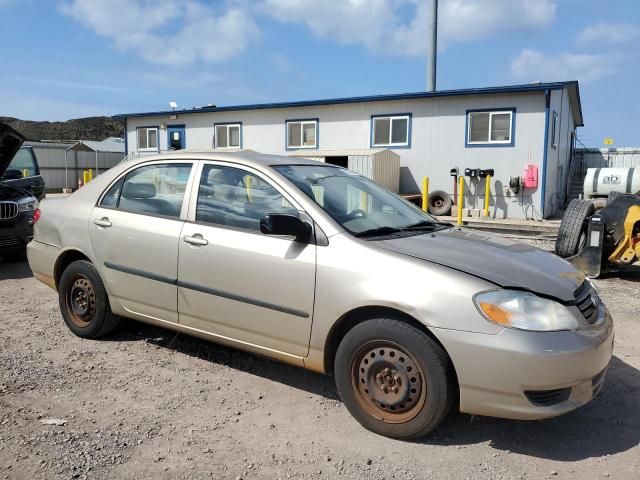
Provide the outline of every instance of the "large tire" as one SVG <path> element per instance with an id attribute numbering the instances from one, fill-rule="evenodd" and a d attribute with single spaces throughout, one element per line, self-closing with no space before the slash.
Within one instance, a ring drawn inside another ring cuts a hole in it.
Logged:
<path id="1" fill-rule="evenodd" d="M 392 319 L 374 319 L 356 325 L 343 338 L 336 353 L 334 372 L 339 395 L 349 411 L 362 426 L 376 433 L 393 438 L 412 439 L 424 436 L 437 427 L 448 414 L 456 398 L 453 368 L 448 356 L 439 344 L 422 331 L 404 322 Z"/>
<path id="2" fill-rule="evenodd" d="M 434 215 L 438 216 L 447 215 L 450 213 L 452 205 L 452 200 L 450 196 L 447 192 L 437 190 L 432 192 L 428 196 L 428 212 Z"/>
<path id="3" fill-rule="evenodd" d="M 577 254 L 580 247 L 581 239 L 585 238 L 587 227 L 587 219 L 594 214 L 594 206 L 593 202 L 581 199 L 574 199 L 568 205 L 562 220 L 559 230 L 556 242 L 556 254 L 564 258 Z"/>
<path id="4" fill-rule="evenodd" d="M 64 271 L 61 276 L 58 289 L 59 293 L 59 302 L 61 313 L 68 328 L 79 337 L 93 339 L 107 335 L 117 328 L 120 318 L 113 314 L 111 310 L 108 297 L 103 283 L 95 267 L 89 261 L 79 260 L 71 263 Z"/>

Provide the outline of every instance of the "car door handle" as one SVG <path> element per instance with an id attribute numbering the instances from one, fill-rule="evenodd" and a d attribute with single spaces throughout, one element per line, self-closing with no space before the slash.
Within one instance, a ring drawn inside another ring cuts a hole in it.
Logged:
<path id="1" fill-rule="evenodd" d="M 106 228 L 112 226 L 112 224 L 107 217 L 104 217 L 100 219 L 94 219 L 93 222 L 95 225 Z"/>
<path id="2" fill-rule="evenodd" d="M 192 245 L 201 246 L 207 245 L 209 243 L 208 240 L 204 239 L 202 235 L 200 234 L 196 234 L 192 236 L 187 235 L 183 236 L 183 241 Z"/>

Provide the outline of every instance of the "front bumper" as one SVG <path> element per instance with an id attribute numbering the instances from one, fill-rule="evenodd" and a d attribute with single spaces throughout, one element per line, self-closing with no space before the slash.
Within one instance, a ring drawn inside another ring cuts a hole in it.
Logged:
<path id="1" fill-rule="evenodd" d="M 7 220 L 0 220 L 0 250 L 9 249 L 15 249 L 24 248 L 33 237 L 33 211 L 20 213 L 17 217 Z"/>
<path id="2" fill-rule="evenodd" d="M 609 312 L 600 325 L 575 331 L 557 332 L 527 332 L 508 328 L 496 335 L 489 335 L 442 329 L 432 329 L 449 354 L 457 373 L 460 390 L 460 411 L 467 413 L 515 419 L 542 419 L 567 413 L 591 401 L 598 392 L 603 382 L 605 373 L 613 352 L 614 328 Z"/>

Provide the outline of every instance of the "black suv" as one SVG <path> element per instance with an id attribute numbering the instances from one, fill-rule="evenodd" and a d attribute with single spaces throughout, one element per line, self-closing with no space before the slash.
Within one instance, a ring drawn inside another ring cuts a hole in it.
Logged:
<path id="1" fill-rule="evenodd" d="M 29 147 L 20 148 L 25 139 L 21 134 L 6 124 L 0 123 L 0 256 L 7 260 L 16 260 L 25 258 L 25 246 L 31 239 L 33 235 L 33 225 L 39 217 L 38 202 L 44 197 L 45 188 L 33 150 Z"/>

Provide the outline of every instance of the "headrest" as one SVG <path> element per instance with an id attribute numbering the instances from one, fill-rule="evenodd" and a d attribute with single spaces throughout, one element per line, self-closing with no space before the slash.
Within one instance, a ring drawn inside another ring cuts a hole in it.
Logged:
<path id="1" fill-rule="evenodd" d="M 154 184 L 152 183 L 130 182 L 126 182 L 123 187 L 122 196 L 128 199 L 148 199 L 156 197 L 156 189 Z"/>

